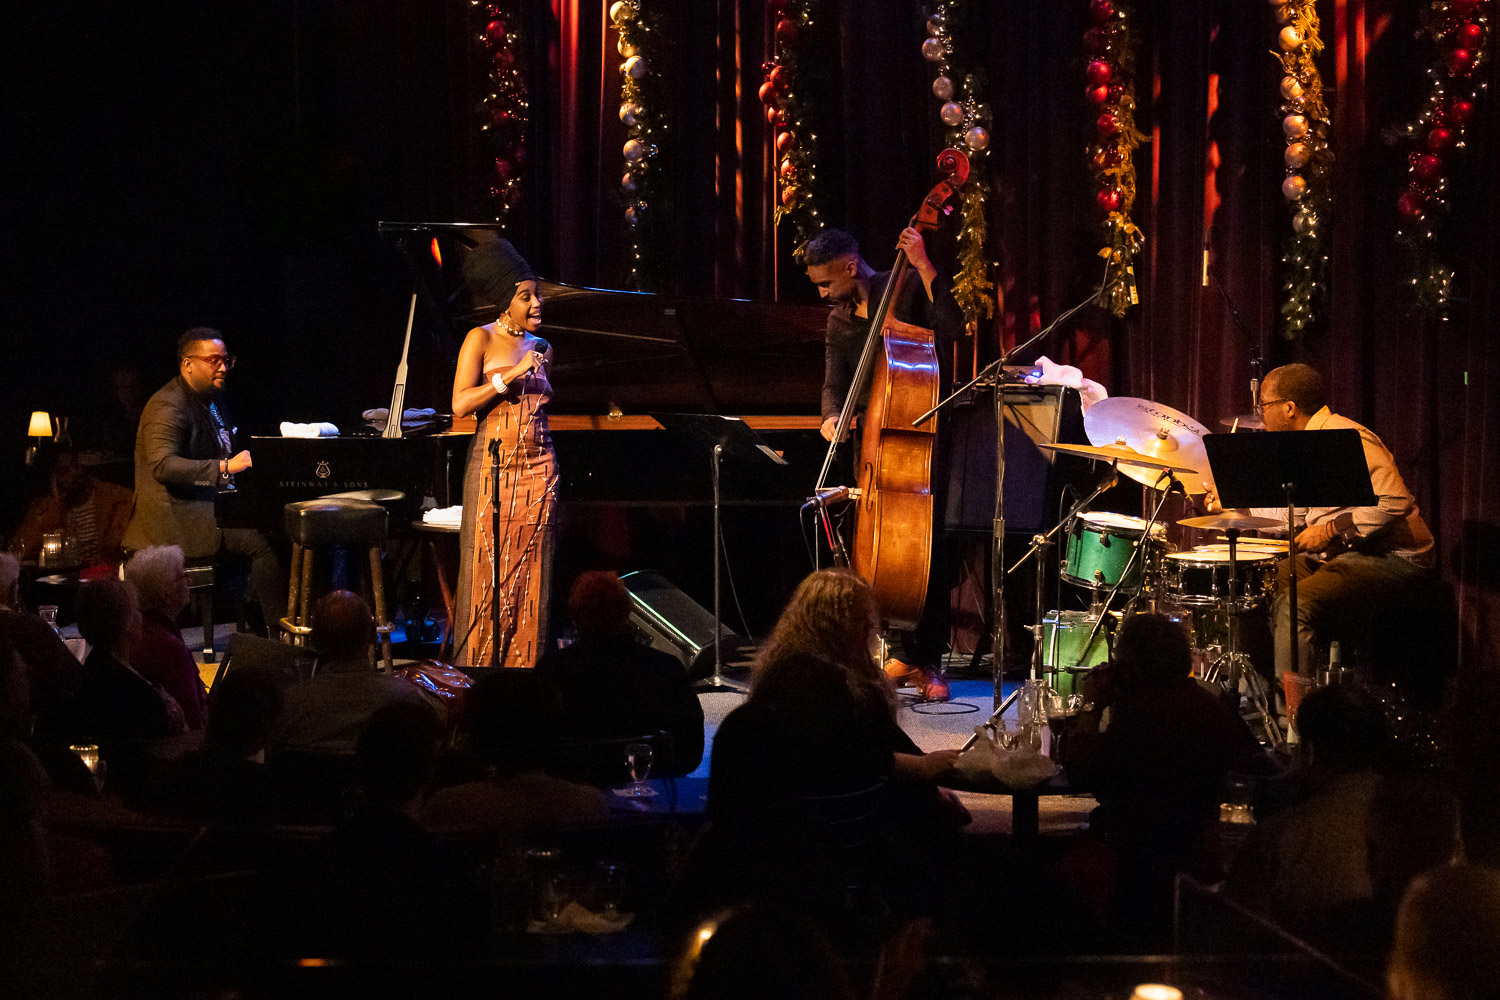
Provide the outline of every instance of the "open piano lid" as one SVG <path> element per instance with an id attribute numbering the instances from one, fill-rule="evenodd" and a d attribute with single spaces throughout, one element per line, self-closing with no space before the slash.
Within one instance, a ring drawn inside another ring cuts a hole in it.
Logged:
<path id="1" fill-rule="evenodd" d="M 543 325 L 540 333 L 553 347 L 551 412 L 604 414 L 615 408 L 627 413 L 667 410 L 744 414 L 819 414 L 823 369 L 823 344 L 827 307 L 596 289 L 542 281 Z M 379 229 L 406 261 L 429 323 L 441 331 L 450 358 L 469 328 L 494 320 L 498 305 L 473 301 L 461 279 L 463 254 L 478 243 L 499 237 L 498 223 L 381 223 Z"/>

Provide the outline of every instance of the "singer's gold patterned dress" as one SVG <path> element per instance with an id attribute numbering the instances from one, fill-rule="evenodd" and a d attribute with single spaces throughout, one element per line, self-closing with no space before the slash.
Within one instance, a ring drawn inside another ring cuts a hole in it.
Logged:
<path id="1" fill-rule="evenodd" d="M 480 411 L 466 466 L 460 540 L 460 568 L 454 633 L 455 664 L 534 667 L 546 638 L 556 501 L 556 466 L 545 409 L 552 392 L 547 376 L 550 361 L 540 370 L 507 385 L 506 391 L 489 409 Z M 499 484 L 500 542 L 495 546 L 491 497 L 494 486 L 490 441 L 499 441 Z M 498 562 L 500 629 L 496 635 L 491 614 L 496 558 Z M 492 364 L 484 371 L 485 379 L 504 367 Z"/>

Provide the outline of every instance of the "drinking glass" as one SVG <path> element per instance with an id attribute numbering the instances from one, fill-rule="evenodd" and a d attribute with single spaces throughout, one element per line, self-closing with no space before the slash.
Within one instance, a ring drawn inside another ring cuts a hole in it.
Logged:
<path id="1" fill-rule="evenodd" d="M 633 743 L 626 746 L 626 759 L 631 775 L 631 784 L 622 790 L 622 794 L 630 797 L 641 798 L 654 796 L 656 792 L 647 782 L 653 760 L 653 751 L 651 745 L 646 743 Z"/>
<path id="2" fill-rule="evenodd" d="M 596 864 L 596 893 L 595 906 L 604 917 L 611 920 L 618 920 L 622 909 L 624 893 L 624 872 L 621 865 L 605 861 Z"/>
<path id="3" fill-rule="evenodd" d="M 56 605 L 42 605 L 37 608 L 39 617 L 55 631 L 58 631 L 58 617 L 59 607 Z"/>

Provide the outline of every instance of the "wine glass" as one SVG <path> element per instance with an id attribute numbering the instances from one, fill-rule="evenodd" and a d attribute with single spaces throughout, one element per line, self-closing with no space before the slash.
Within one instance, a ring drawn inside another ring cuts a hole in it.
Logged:
<path id="1" fill-rule="evenodd" d="M 626 759 L 631 775 L 631 784 L 621 792 L 628 797 L 642 798 L 654 796 L 656 792 L 647 782 L 653 760 L 653 750 L 649 743 L 631 743 L 626 746 Z"/>

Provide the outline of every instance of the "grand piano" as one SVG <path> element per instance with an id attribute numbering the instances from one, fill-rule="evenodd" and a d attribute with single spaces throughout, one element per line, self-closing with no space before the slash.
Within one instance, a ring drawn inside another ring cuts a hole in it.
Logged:
<path id="1" fill-rule="evenodd" d="M 612 291 L 543 282 L 543 336 L 552 343 L 554 397 L 548 411 L 559 465 L 564 527 L 557 579 L 591 566 L 658 569 L 696 597 L 712 592 L 712 543 L 706 526 L 711 495 L 710 454 L 695 442 L 663 428 L 652 413 L 714 413 L 741 416 L 788 464 L 723 465 L 721 485 L 727 556 L 750 600 L 773 610 L 808 566 L 796 512 L 812 489 L 826 446 L 818 433 L 826 307 Z M 256 438 L 249 443 L 256 462 L 216 506 L 221 525 L 257 526 L 270 535 L 280 534 L 285 503 L 349 490 L 387 488 L 407 494 L 393 512 L 394 526 L 418 517 L 422 505 L 456 503 L 474 419 L 440 420 L 438 430 L 384 437 L 379 431 L 320 439 Z M 471 300 L 460 279 L 463 254 L 480 241 L 495 238 L 497 226 L 481 224 L 381 223 L 382 237 L 406 261 L 415 291 L 407 349 L 435 353 L 449 371 L 466 330 L 493 319 L 497 306 Z"/>

